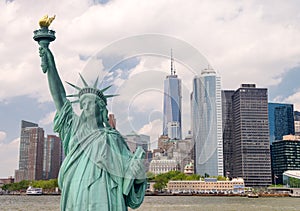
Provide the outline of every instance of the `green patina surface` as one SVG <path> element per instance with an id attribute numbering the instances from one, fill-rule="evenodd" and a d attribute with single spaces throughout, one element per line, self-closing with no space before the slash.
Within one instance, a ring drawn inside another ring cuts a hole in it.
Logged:
<path id="1" fill-rule="evenodd" d="M 55 32 L 47 27 L 41 27 L 41 29 L 34 31 L 34 39 L 38 42 L 40 46 L 39 50 L 41 59 L 41 65 L 43 72 L 47 74 L 50 91 L 54 101 L 57 111 L 54 122 L 54 130 L 59 133 L 62 140 L 65 154 L 65 159 L 61 167 L 59 175 L 59 185 L 62 192 L 60 206 L 62 211 L 69 210 L 71 211 L 104 210 L 116 211 L 127 210 L 127 207 L 136 208 L 140 206 L 143 201 L 146 185 L 145 172 L 143 163 L 144 151 L 139 147 L 134 155 L 130 151 L 126 143 L 118 131 L 112 128 L 108 124 L 107 119 L 106 98 L 113 96 L 104 95 L 103 91 L 96 88 L 97 82 L 90 88 L 81 75 L 85 87 L 81 88 L 71 84 L 75 88 L 79 91 L 78 95 L 73 96 L 78 98 L 82 111 L 81 115 L 77 115 L 73 110 L 72 106 L 66 95 L 64 87 L 57 71 L 53 55 L 49 48 L 49 43 L 55 40 Z"/>

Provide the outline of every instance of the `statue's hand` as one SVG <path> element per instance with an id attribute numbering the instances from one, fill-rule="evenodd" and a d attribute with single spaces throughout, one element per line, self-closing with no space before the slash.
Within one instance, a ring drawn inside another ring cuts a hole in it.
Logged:
<path id="1" fill-rule="evenodd" d="M 50 50 L 44 47 L 40 47 L 39 50 L 39 54 L 41 58 L 41 65 L 43 73 L 46 73 L 49 67 L 49 65 L 47 57 L 47 52 L 48 54 L 47 50 Z"/>
<path id="2" fill-rule="evenodd" d="M 137 179 L 141 180 L 145 179 L 145 173 L 143 159 L 133 159 L 131 163 L 131 171 L 134 178 Z"/>

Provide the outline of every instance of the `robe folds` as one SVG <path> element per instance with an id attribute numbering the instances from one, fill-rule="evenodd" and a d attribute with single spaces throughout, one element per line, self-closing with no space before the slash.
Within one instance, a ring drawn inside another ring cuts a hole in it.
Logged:
<path id="1" fill-rule="evenodd" d="M 82 116 L 78 116 L 74 112 L 70 102 L 67 100 L 61 110 L 57 112 L 54 121 L 54 131 L 59 133 L 64 148 L 65 158 L 60 169 L 58 181 L 61 192 L 61 211 L 126 211 L 127 207 L 136 208 L 140 206 L 143 201 L 145 192 L 146 185 L 145 172 L 141 172 L 138 179 L 133 177 L 130 169 L 133 159 L 142 159 L 134 156 L 130 151 L 125 141 L 118 131 L 112 128 L 88 129 Z"/>

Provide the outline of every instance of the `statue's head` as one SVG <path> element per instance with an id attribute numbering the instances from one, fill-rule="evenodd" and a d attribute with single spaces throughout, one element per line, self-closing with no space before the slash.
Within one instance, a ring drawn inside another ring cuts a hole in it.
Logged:
<path id="1" fill-rule="evenodd" d="M 83 112 L 83 115 L 87 118 L 97 117 L 99 116 L 101 112 L 101 108 L 105 107 L 105 105 L 102 99 L 100 99 L 97 95 L 89 93 L 85 94 L 84 94 L 79 98 L 80 108 Z"/>
<path id="2" fill-rule="evenodd" d="M 96 80 L 93 86 L 89 86 L 82 76 L 83 75 L 79 74 L 84 86 L 85 87 L 81 88 L 72 84 L 68 82 L 67 83 L 79 91 L 78 94 L 70 95 L 66 96 L 69 97 L 75 97 L 79 98 L 72 102 L 73 103 L 80 103 L 80 108 L 84 110 L 86 105 L 83 103 L 89 102 L 89 103 L 93 102 L 97 107 L 94 107 L 100 109 L 107 106 L 107 101 L 108 100 L 106 99 L 117 95 L 104 95 L 104 92 L 112 86 L 109 86 L 103 89 L 97 89 L 98 81 L 98 77 Z"/>

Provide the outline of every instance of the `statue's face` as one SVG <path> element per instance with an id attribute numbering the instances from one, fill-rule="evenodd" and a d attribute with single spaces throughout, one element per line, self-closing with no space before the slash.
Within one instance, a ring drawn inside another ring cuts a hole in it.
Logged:
<path id="1" fill-rule="evenodd" d="M 97 102 L 97 97 L 93 94 L 84 94 L 80 99 L 80 106 L 83 111 L 84 116 L 87 118 L 91 118 L 99 116 L 100 110 L 99 112 L 99 107 L 97 105 L 96 100 Z"/>

